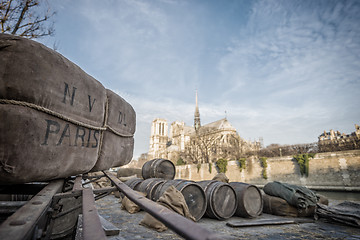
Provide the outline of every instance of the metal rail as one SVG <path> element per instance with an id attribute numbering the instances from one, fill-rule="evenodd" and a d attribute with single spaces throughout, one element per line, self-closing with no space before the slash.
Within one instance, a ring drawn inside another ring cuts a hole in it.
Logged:
<path id="1" fill-rule="evenodd" d="M 130 188 L 129 187 L 107 171 L 103 171 L 105 174 L 118 189 L 120 191 L 132 201 L 138 205 L 147 212 L 160 221 L 179 235 L 186 239 L 193 240 L 217 240 L 224 239 L 219 236 L 190 220 L 174 212 L 163 206 L 152 201 L 137 193 Z"/>
<path id="2" fill-rule="evenodd" d="M 99 240 L 106 239 L 106 236 L 101 224 L 99 216 L 97 210 L 95 206 L 95 200 L 93 194 L 93 192 L 91 188 L 86 188 L 81 192 L 83 192 L 82 196 L 83 216 L 83 239 L 86 240 Z"/>
<path id="3" fill-rule="evenodd" d="M 53 199 L 55 201 L 59 200 L 60 199 L 75 197 L 79 197 L 82 196 L 82 190 L 74 190 L 67 192 L 63 193 L 59 193 L 54 196 Z M 94 194 L 97 194 L 110 193 L 114 191 L 117 191 L 117 188 L 115 187 L 106 187 L 108 188 L 95 189 L 93 190 Z"/>
<path id="4" fill-rule="evenodd" d="M 222 238 L 212 232 L 188 219 L 140 195 L 123 183 L 109 172 L 105 171 L 106 176 L 116 187 L 111 187 L 94 191 L 90 188 L 83 188 L 81 184 L 82 180 L 81 176 L 74 178 L 74 183 L 70 191 L 63 193 L 59 193 L 63 187 L 64 183 L 64 179 L 51 181 L 47 184 L 42 184 L 43 189 L 27 202 L 23 202 L 23 206 L 5 220 L 0 226 L 0 239 L 9 239 L 16 240 L 25 239 L 50 238 L 53 230 L 55 220 L 74 211 L 82 207 L 82 227 L 83 225 L 82 235 L 84 240 L 105 240 L 106 236 L 101 223 L 95 204 L 96 198 L 101 197 L 106 194 L 117 189 L 147 212 L 178 234 L 186 239 L 195 240 L 216 240 Z M 65 210 L 58 207 L 57 204 L 61 205 L 60 199 L 74 198 L 82 196 L 82 202 L 74 205 Z M 49 210 L 53 210 L 51 218 L 47 217 Z M 94 199 L 94 192 L 100 194 Z M 34 186 L 33 192 L 38 186 Z"/>
<path id="5" fill-rule="evenodd" d="M 5 239 L 18 240 L 26 239 L 30 238 L 33 233 L 35 227 L 40 218 L 45 214 L 46 214 L 52 202 L 52 198 L 57 192 L 61 191 L 62 185 L 63 187 L 64 180 L 55 180 L 52 181 L 22 207 L 4 221 L 0 226 L 0 239 Z"/>

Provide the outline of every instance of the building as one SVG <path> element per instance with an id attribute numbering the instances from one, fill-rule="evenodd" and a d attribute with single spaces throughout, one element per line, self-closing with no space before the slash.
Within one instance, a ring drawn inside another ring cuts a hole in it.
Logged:
<path id="1" fill-rule="evenodd" d="M 324 131 L 318 138 L 318 143 L 319 151 L 322 152 L 332 151 L 343 150 L 359 149 L 360 147 L 360 129 L 359 125 L 355 124 L 355 131 L 349 134 L 342 133 L 339 131 L 335 131 L 331 129 L 329 132 Z"/>
<path id="2" fill-rule="evenodd" d="M 172 122 L 168 133 L 168 124 L 166 119 L 157 118 L 153 120 L 151 128 L 150 145 L 148 155 L 148 159 L 161 158 L 169 159 L 175 163 L 180 160 L 187 163 L 200 163 L 213 162 L 220 158 L 231 160 L 237 159 L 247 152 L 259 150 L 262 142 L 258 141 L 253 142 L 242 139 L 239 135 L 236 130 L 226 118 L 205 125 L 201 125 L 198 103 L 198 97 L 196 92 L 196 103 L 194 117 L 194 126 L 188 126 L 183 122 L 177 121 Z"/>

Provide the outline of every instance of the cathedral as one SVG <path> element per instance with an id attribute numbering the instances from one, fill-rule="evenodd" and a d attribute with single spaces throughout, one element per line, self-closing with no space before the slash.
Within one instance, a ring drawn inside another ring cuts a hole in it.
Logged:
<path id="1" fill-rule="evenodd" d="M 147 159 L 162 158 L 172 160 L 175 164 L 179 162 L 184 163 L 205 163 L 214 162 L 221 158 L 229 160 L 233 160 L 238 159 L 247 152 L 256 151 L 261 148 L 261 141 L 250 142 L 245 140 L 240 137 L 235 129 L 226 118 L 205 125 L 201 125 L 198 103 L 198 97 L 196 92 L 196 98 L 194 118 L 194 126 L 188 126 L 183 122 L 177 121 L 171 122 L 170 130 L 166 119 L 157 118 L 153 120 L 151 128 L 150 145 Z"/>

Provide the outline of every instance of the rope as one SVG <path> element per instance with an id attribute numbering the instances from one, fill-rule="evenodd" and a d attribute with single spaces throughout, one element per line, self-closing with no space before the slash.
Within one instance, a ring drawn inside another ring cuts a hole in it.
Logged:
<path id="1" fill-rule="evenodd" d="M 105 114 L 104 125 L 103 127 L 99 127 L 84 123 L 80 121 L 75 120 L 65 116 L 59 113 L 44 107 L 31 103 L 21 101 L 5 99 L 0 99 L 0 104 L 9 104 L 22 106 L 31 108 L 41 112 L 43 112 L 61 119 L 79 126 L 85 127 L 89 129 L 97 130 L 102 131 L 109 130 L 115 134 L 122 137 L 133 137 L 133 134 L 131 134 L 121 133 L 115 130 L 108 125 L 107 124 L 108 115 L 107 112 L 108 107 L 108 103 L 106 103 L 106 110 Z"/>
<path id="2" fill-rule="evenodd" d="M 1 161 L 0 162 L 0 166 L 5 172 L 10 173 L 10 174 L 14 172 L 15 166 L 9 165 L 5 162 Z"/>
<path id="3" fill-rule="evenodd" d="M 102 151 L 103 139 L 104 135 L 103 132 L 100 132 L 99 144 L 98 151 L 97 160 L 94 166 L 93 165 L 93 169 L 98 163 L 101 157 Z M 106 126 L 108 115 L 108 98 L 106 98 L 105 109 L 105 113 L 103 125 Z"/>

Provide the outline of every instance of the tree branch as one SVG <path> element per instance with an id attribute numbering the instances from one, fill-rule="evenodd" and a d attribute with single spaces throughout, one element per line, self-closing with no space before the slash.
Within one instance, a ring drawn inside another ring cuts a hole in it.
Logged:
<path id="1" fill-rule="evenodd" d="M 17 30 L 18 30 L 20 25 L 23 20 L 25 14 L 29 7 L 30 1 L 32 0 L 26 0 L 25 4 L 23 8 L 16 24 L 12 32 L 12 34 L 16 34 Z"/>
<path id="2" fill-rule="evenodd" d="M 8 18 L 11 7 L 11 4 L 13 0 L 9 0 L 7 6 L 5 13 L 2 19 L 1 20 L 1 30 L 3 34 L 6 30 L 5 28 L 4 30 L 4 25 Z M 5 4 L 4 5 L 5 7 Z"/>

